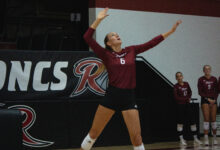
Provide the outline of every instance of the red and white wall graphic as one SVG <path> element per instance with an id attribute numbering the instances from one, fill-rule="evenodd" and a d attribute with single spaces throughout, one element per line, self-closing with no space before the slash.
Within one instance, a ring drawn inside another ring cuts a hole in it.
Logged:
<path id="1" fill-rule="evenodd" d="M 98 72 L 99 73 L 95 72 L 100 68 L 101 68 L 102 64 L 101 60 L 97 58 L 93 57 L 89 57 L 81 59 L 74 64 L 73 68 L 73 72 L 75 76 L 79 78 L 77 85 L 73 92 L 71 93 L 70 97 L 75 97 L 81 95 L 87 90 L 88 90 L 95 94 L 102 96 L 104 95 L 108 84 L 108 75 L 106 70 Z"/>
<path id="2" fill-rule="evenodd" d="M 36 120 L 36 113 L 33 108 L 30 107 L 26 105 L 12 105 L 14 106 L 10 106 L 9 109 L 16 109 L 21 111 L 21 113 L 25 114 L 25 118 L 22 124 L 23 140 L 23 145 L 30 147 L 39 147 L 37 148 L 43 147 L 47 147 L 53 144 L 54 144 L 54 142 L 46 141 L 35 138 L 32 136 L 31 135 L 28 130 L 33 126 Z"/>

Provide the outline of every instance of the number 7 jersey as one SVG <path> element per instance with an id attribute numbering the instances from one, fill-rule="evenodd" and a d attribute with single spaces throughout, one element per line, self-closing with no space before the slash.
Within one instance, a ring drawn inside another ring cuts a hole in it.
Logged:
<path id="1" fill-rule="evenodd" d="M 217 86 L 218 82 L 216 77 L 212 76 L 211 75 L 210 79 L 208 79 L 204 76 L 203 76 L 199 78 L 198 83 L 198 90 L 199 94 L 201 97 L 210 98 L 214 98 L 214 100 L 217 100 L 218 94 L 218 88 Z"/>
<path id="2" fill-rule="evenodd" d="M 119 52 L 111 51 L 104 48 L 99 45 L 92 37 L 93 35 L 95 30 L 91 28 L 90 27 L 84 35 L 84 38 L 88 45 L 92 48 L 95 53 L 103 62 L 106 67 L 108 74 L 109 79 L 109 83 L 110 85 L 118 88 L 127 89 L 132 89 L 136 87 L 136 68 L 135 61 L 136 55 L 145 51 L 155 46 L 165 39 L 162 37 L 164 36 L 160 35 L 147 42 L 143 44 L 130 46 L 123 49 Z"/>

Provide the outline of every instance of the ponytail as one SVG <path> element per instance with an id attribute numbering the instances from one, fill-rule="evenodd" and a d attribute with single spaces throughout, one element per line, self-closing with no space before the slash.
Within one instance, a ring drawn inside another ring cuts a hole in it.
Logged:
<path id="1" fill-rule="evenodd" d="M 106 68 L 104 64 L 102 63 L 100 67 L 99 67 L 95 73 L 95 75 L 99 74 L 105 71 Z"/>
<path id="2" fill-rule="evenodd" d="M 107 43 L 109 39 L 108 38 L 108 34 L 107 34 L 104 39 L 105 48 L 106 50 L 113 51 L 113 49 L 108 45 L 107 44 Z M 106 69 L 105 65 L 102 63 L 101 67 L 99 68 L 98 69 L 95 73 L 96 75 L 102 72 Z"/>

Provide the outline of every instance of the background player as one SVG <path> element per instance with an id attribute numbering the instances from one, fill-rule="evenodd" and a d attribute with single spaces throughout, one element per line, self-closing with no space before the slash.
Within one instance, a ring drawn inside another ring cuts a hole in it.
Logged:
<path id="1" fill-rule="evenodd" d="M 209 145 L 209 141 L 208 137 L 210 122 L 211 121 L 212 130 L 213 138 L 213 144 L 215 145 L 219 144 L 218 143 L 216 139 L 217 126 L 216 122 L 217 104 L 218 89 L 217 84 L 217 78 L 211 75 L 211 66 L 209 65 L 205 65 L 203 68 L 204 76 L 200 77 L 198 81 L 198 90 L 199 94 L 201 97 L 201 105 L 203 113 L 204 121 L 204 143 L 205 145 Z"/>
<path id="2" fill-rule="evenodd" d="M 194 139 L 194 144 L 202 144 L 202 142 L 198 139 L 197 134 L 197 128 L 195 120 L 195 116 L 191 105 L 190 104 L 192 93 L 191 89 L 188 83 L 183 81 L 183 75 L 181 72 L 177 72 L 176 74 L 176 78 L 177 82 L 174 86 L 174 97 L 177 103 L 178 114 L 177 125 L 177 129 L 180 140 L 180 144 L 184 146 L 188 145 L 187 144 L 183 137 L 183 126 L 186 122 L 190 121 L 191 129 Z"/>

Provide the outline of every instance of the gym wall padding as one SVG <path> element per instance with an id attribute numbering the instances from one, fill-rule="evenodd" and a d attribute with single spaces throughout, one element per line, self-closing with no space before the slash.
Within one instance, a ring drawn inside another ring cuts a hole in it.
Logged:
<path id="1" fill-rule="evenodd" d="M 23 147 L 22 142 L 22 115 L 20 111 L 18 110 L 14 110 L 0 109 L 0 149 L 5 150 L 11 150 L 15 149 L 18 150 L 22 150 Z"/>

